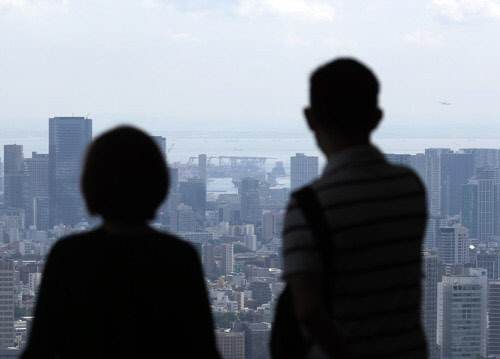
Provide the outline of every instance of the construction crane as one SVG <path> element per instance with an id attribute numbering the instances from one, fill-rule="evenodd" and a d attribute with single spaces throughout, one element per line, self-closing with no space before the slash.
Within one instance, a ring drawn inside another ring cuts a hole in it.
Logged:
<path id="1" fill-rule="evenodd" d="M 174 143 L 172 143 L 169 147 L 167 151 L 167 155 L 168 155 L 174 146 L 175 145 L 175 141 Z"/>

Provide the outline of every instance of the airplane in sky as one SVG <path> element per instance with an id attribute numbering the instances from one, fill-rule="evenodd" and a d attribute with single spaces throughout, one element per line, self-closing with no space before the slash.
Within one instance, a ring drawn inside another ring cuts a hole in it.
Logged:
<path id="1" fill-rule="evenodd" d="M 440 104 L 448 106 L 452 104 L 449 102 L 443 101 L 439 101 Z"/>

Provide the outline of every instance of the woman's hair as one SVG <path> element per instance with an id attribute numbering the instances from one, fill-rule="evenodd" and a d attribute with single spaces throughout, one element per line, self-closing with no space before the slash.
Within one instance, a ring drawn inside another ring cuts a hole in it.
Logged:
<path id="1" fill-rule="evenodd" d="M 138 129 L 128 126 L 121 126 L 106 132 L 93 141 L 87 153 L 81 183 L 82 191 L 90 214 L 102 216 L 106 220 L 131 221 L 142 221 L 154 219 L 157 208 L 166 197 L 169 185 L 168 171 L 165 160 L 158 146 L 149 135 Z"/>

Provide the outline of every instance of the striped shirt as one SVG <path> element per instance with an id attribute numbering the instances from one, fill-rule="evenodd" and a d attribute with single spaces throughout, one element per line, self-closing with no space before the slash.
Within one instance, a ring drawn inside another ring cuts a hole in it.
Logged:
<path id="1" fill-rule="evenodd" d="M 355 358 L 426 358 L 426 346 L 420 320 L 421 246 L 425 230 L 426 216 L 425 190 L 417 176 L 408 168 L 389 164 L 379 150 L 373 146 L 365 145 L 345 150 L 331 157 L 321 178 L 312 184 L 324 211 L 333 243 L 332 263 L 330 268 L 325 269 L 310 229 L 307 224 L 302 211 L 292 199 L 289 205 L 285 221 L 283 254 L 285 280 L 289 275 L 305 273 L 326 276 L 330 285 L 332 317 L 348 342 Z"/>

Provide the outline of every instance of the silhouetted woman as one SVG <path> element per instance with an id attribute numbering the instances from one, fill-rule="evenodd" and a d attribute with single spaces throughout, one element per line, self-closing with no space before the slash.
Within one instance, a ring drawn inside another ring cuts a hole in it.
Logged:
<path id="1" fill-rule="evenodd" d="M 57 242 L 51 250 L 44 271 L 29 342 L 22 358 L 146 358 L 218 358 L 214 337 L 212 320 L 201 268 L 196 252 L 189 244 L 170 235 L 157 232 L 146 223 L 155 217 L 156 209 L 165 198 L 168 188 L 168 174 L 165 162 L 157 146 L 148 135 L 131 127 L 119 127 L 104 134 L 95 140 L 88 151 L 82 179 L 82 188 L 89 212 L 103 217 L 103 225 L 95 231 L 70 236 Z"/>

